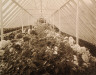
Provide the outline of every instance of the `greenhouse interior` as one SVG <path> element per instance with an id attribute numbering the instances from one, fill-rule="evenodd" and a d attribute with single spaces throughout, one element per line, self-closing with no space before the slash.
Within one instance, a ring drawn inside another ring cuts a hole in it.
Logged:
<path id="1" fill-rule="evenodd" d="M 96 0 L 0 0 L 0 75 L 96 75 Z"/>

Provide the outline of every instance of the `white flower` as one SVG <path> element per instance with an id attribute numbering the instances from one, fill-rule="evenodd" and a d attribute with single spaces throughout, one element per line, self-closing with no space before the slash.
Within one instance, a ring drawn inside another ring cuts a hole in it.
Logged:
<path id="1" fill-rule="evenodd" d="M 56 46 L 54 48 L 56 52 L 58 49 L 58 47 Z"/>
<path id="2" fill-rule="evenodd" d="M 73 46 L 75 41 L 73 38 L 74 37 L 69 37 L 69 42 L 70 46 Z"/>
<path id="3" fill-rule="evenodd" d="M 8 40 L 9 41 L 3 40 L 1 41 L 0 42 L 0 49 L 4 48 L 9 45 L 10 45 L 11 42 Z"/>
<path id="4" fill-rule="evenodd" d="M 63 42 L 64 42 L 68 41 L 68 37 L 66 37 L 68 36 L 64 37 Z"/>
<path id="5" fill-rule="evenodd" d="M 87 64 L 88 63 L 83 63 L 83 66 L 88 67 L 90 64 L 89 63 Z"/>
<path id="6" fill-rule="evenodd" d="M 55 45 L 53 54 L 58 54 L 58 47 L 56 46 Z"/>
<path id="7" fill-rule="evenodd" d="M 30 34 L 31 30 L 32 29 L 28 29 L 28 34 Z"/>
<path id="8" fill-rule="evenodd" d="M 90 56 L 91 60 L 94 62 L 96 62 L 96 57 Z"/>
<path id="9" fill-rule="evenodd" d="M 16 42 L 16 45 L 21 45 L 21 42 L 17 41 L 19 42 Z"/>
<path id="10" fill-rule="evenodd" d="M 73 55 L 74 59 L 73 63 L 78 66 L 78 60 L 76 55 Z"/>
<path id="11" fill-rule="evenodd" d="M 13 48 L 10 48 L 9 52 L 13 52 Z"/>
<path id="12" fill-rule="evenodd" d="M 83 61 L 87 63 L 89 62 L 89 58 L 87 54 L 85 53 L 83 53 L 82 56 Z"/>
<path id="13" fill-rule="evenodd" d="M 60 37 L 60 34 L 59 33 L 55 33 L 55 37 Z"/>
<path id="14" fill-rule="evenodd" d="M 0 56 L 3 56 L 5 52 L 4 50 L 0 50 Z"/>
<path id="15" fill-rule="evenodd" d="M 67 35 L 65 38 L 64 36 L 64 40 L 68 39 Z"/>
<path id="16" fill-rule="evenodd" d="M 86 52 L 86 48 L 85 47 L 81 47 L 81 52 L 84 53 Z"/>
<path id="17" fill-rule="evenodd" d="M 72 51 L 81 52 L 81 47 L 77 44 L 74 45 L 70 47 L 74 50 Z"/>
<path id="18" fill-rule="evenodd" d="M 48 52 L 50 49 L 51 48 L 47 46 L 47 48 L 45 52 Z"/>
<path id="19" fill-rule="evenodd" d="M 52 53 L 57 55 L 58 53 L 59 52 L 55 51 Z"/>
<path id="20" fill-rule="evenodd" d="M 26 32 L 25 28 L 22 33 L 25 33 Z"/>

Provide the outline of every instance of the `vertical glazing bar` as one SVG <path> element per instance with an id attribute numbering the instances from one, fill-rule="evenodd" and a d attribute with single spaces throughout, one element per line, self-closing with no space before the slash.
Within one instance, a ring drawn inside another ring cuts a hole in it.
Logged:
<path id="1" fill-rule="evenodd" d="M 1 4 L 0 8 L 1 16 L 0 14 L 1 18 L 1 42 L 3 39 L 3 15 L 2 11 L 3 13 L 2 9 L 3 5 L 2 4 L 2 0 L 0 0 L 0 6 Z"/>
<path id="2" fill-rule="evenodd" d="M 29 13 L 28 16 L 28 25 L 29 27 L 29 22 L 30 18 L 29 17 Z"/>
<path id="3" fill-rule="evenodd" d="M 50 25 L 51 29 L 51 32 L 53 30 L 53 26 Z M 50 24 L 52 24 L 52 18 L 50 18 Z"/>
<path id="4" fill-rule="evenodd" d="M 54 15 L 53 18 L 53 30 L 55 33 L 54 28 Z"/>
<path id="5" fill-rule="evenodd" d="M 76 16 L 76 44 L 79 44 L 79 28 L 78 30 L 79 22 L 79 0 L 77 0 L 77 7 L 76 11 L 77 9 Z"/>
<path id="6" fill-rule="evenodd" d="M 21 10 L 21 16 L 22 28 L 22 34 L 24 32 L 23 25 L 23 10 Z"/>
<path id="7" fill-rule="evenodd" d="M 58 13 L 59 11 L 59 34 L 60 32 L 61 21 L 60 17 L 61 19 L 60 11 L 59 9 Z"/>

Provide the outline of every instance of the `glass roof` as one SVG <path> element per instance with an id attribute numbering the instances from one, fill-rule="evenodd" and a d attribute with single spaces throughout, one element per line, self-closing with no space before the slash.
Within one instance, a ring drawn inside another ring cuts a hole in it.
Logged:
<path id="1" fill-rule="evenodd" d="M 76 21 L 77 5 L 77 0 L 2 0 L 3 4 L 2 2 L 3 8 L 2 7 L 3 17 L 3 26 L 6 27 L 12 27 L 21 26 L 22 24 L 21 19 L 23 20 L 23 24 L 27 26 L 29 21 L 29 24 L 33 24 L 38 18 L 43 17 L 49 22 L 51 22 L 51 23 L 56 25 L 60 30 L 74 36 L 76 35 Z M 79 27 L 78 25 L 79 29 L 79 33 L 78 33 L 80 38 L 85 40 L 86 41 L 90 42 L 94 44 L 96 44 L 96 37 L 95 32 L 96 34 L 96 0 L 79 0 L 79 10 L 78 8 L 79 16 Z M 0 19 L 0 24 L 1 22 L 1 18 Z M 1 4 L 0 6 L 1 8 Z M 1 11 L 0 13 L 1 14 Z M 1 17 L 1 15 L 0 16 Z"/>

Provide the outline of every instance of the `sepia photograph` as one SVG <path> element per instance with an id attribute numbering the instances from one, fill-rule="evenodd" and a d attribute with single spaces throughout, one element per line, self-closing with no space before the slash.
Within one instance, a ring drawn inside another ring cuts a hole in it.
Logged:
<path id="1" fill-rule="evenodd" d="M 0 0 L 0 75 L 96 75 L 96 0 Z"/>

